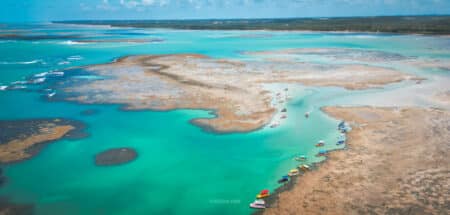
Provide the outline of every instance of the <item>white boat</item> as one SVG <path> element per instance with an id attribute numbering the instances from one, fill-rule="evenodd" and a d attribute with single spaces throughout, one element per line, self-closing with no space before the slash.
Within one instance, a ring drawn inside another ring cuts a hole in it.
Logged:
<path id="1" fill-rule="evenodd" d="M 0 87 L 0 91 L 3 91 L 7 89 L 9 87 L 5 85 L 1 86 Z"/>
<path id="2" fill-rule="evenodd" d="M 50 92 L 47 96 L 50 98 L 53 97 L 56 93 L 57 92 L 53 92 L 51 94 Z"/>
<path id="3" fill-rule="evenodd" d="M 310 166 L 309 166 L 305 164 L 302 165 L 298 167 L 303 171 L 307 171 L 310 170 Z"/>
<path id="4" fill-rule="evenodd" d="M 265 201 L 261 199 L 258 199 L 256 200 L 252 203 L 250 205 L 251 208 L 259 209 L 263 209 L 266 208 L 265 203 Z"/>
<path id="5" fill-rule="evenodd" d="M 288 174 L 288 176 L 292 176 L 290 177 L 298 175 L 299 173 L 298 169 L 294 169 L 290 170 L 290 172 Z"/>
<path id="6" fill-rule="evenodd" d="M 273 122 L 270 126 L 270 128 L 275 128 L 279 126 L 281 124 L 278 122 Z"/>

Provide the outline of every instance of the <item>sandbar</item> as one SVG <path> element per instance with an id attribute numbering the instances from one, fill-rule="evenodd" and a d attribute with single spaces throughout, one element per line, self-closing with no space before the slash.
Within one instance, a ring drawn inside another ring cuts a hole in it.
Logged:
<path id="1" fill-rule="evenodd" d="M 209 118 L 193 119 L 193 123 L 207 130 L 220 133 L 253 131 L 262 128 L 270 122 L 276 110 L 271 104 L 274 94 L 263 86 L 274 83 L 299 83 L 311 86 L 335 86 L 354 90 L 381 87 L 386 84 L 415 79 L 418 77 L 387 68 L 361 64 L 323 65 L 311 63 L 298 62 L 294 60 L 283 63 L 276 61 L 245 61 L 218 59 L 196 54 L 175 54 L 173 55 L 148 55 L 124 57 L 108 64 L 90 66 L 84 68 L 87 72 L 107 78 L 88 81 L 71 86 L 63 87 L 63 91 L 67 93 L 65 100 L 91 104 L 108 103 L 125 105 L 124 109 L 131 110 L 144 110 L 202 109 L 214 111 L 215 117 Z"/>

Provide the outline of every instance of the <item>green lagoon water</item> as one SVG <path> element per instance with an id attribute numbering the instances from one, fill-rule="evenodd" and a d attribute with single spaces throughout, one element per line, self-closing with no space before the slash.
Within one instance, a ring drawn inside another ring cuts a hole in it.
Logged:
<path id="1" fill-rule="evenodd" d="M 42 98 L 43 94 L 37 91 L 15 90 L 0 91 L 0 120 L 62 117 L 79 120 L 87 125 L 88 138 L 73 140 L 60 140 L 48 145 L 35 158 L 3 167 L 9 182 L 0 189 L 0 195 L 10 198 L 13 202 L 34 204 L 36 214 L 248 214 L 252 212 L 248 205 L 259 191 L 266 188 L 273 190 L 278 187 L 277 180 L 298 164 L 293 158 L 297 155 L 307 155 L 313 162 L 318 149 L 313 146 L 319 140 L 335 143 L 339 135 L 336 129 L 338 121 L 327 116 L 318 109 L 322 106 L 338 103 L 338 98 L 359 95 L 365 91 L 352 92 L 339 88 L 320 88 L 289 85 L 293 98 L 287 105 L 289 117 L 280 127 L 273 129 L 265 128 L 254 132 L 222 135 L 206 132 L 188 122 L 193 118 L 211 116 L 206 110 L 179 110 L 166 112 L 140 111 L 131 112 L 121 111 L 119 105 L 84 105 L 67 102 L 49 102 Z M 448 51 L 450 43 L 448 38 L 391 35 L 311 33 L 306 32 L 184 31 L 173 30 L 96 27 L 84 27 L 42 24 L 15 26 L 33 32 L 56 34 L 69 32 L 89 37 L 116 38 L 161 38 L 163 42 L 146 44 L 116 43 L 81 44 L 65 39 L 39 40 L 24 41 L 8 40 L 0 41 L 0 85 L 8 85 L 12 82 L 23 80 L 34 74 L 77 66 L 109 62 L 121 56 L 141 54 L 197 53 L 217 58 L 249 59 L 241 52 L 248 51 L 306 47 L 338 47 L 384 51 L 426 58 L 450 58 Z M 109 167 L 99 167 L 94 164 L 94 154 L 113 147 L 134 147 L 140 156 L 134 161 L 124 165 Z M 97 110 L 97 114 L 86 116 L 79 113 L 91 109 Z M 303 115 L 311 110 L 311 117 L 306 120 Z M 325 148 L 336 149 L 334 144 L 328 144 Z M 81 56 L 76 60 L 67 60 L 72 56 Z M 271 86 L 282 89 L 285 85 Z M 410 71 L 426 75 L 423 71 Z M 247 37 L 255 34 L 261 37 Z"/>

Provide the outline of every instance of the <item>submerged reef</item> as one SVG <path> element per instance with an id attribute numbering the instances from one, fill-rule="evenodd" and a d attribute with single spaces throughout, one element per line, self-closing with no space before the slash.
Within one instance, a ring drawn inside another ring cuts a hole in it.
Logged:
<path id="1" fill-rule="evenodd" d="M 40 152 L 44 145 L 62 138 L 80 138 L 85 136 L 86 134 L 80 131 L 85 127 L 81 122 L 65 119 L 55 118 L 53 119 L 37 119 L 0 121 L 0 130 L 2 131 L 0 134 L 0 163 L 7 163 L 16 162 L 30 158 Z"/>
<path id="2" fill-rule="evenodd" d="M 117 165 L 127 163 L 137 158 L 137 153 L 134 149 L 130 148 L 113 148 L 115 149 L 110 149 L 102 152 L 96 155 L 95 158 L 95 164 L 99 166 L 106 166 Z"/>

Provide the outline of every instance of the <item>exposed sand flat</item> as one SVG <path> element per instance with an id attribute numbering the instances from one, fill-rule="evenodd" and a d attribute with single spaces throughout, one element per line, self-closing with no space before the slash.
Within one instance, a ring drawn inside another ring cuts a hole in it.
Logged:
<path id="1" fill-rule="evenodd" d="M 443 59 L 429 59 L 406 56 L 400 54 L 381 51 L 373 51 L 345 48 L 295 48 L 293 49 L 287 49 L 271 51 L 251 52 L 247 52 L 248 55 L 253 56 L 261 57 L 268 60 L 285 61 L 296 59 L 303 62 L 309 62 L 319 59 L 326 59 L 326 63 L 331 64 L 354 63 L 379 64 L 383 64 L 387 62 L 391 64 L 405 65 L 409 66 L 430 69 L 428 68 L 440 69 L 450 71 L 450 61 Z"/>
<path id="2" fill-rule="evenodd" d="M 372 51 L 355 49 L 345 48 L 295 48 L 291 49 L 287 49 L 271 51 L 249 52 L 246 54 L 266 57 L 273 56 L 281 56 L 284 58 L 293 58 L 301 56 L 303 57 L 314 56 L 320 56 L 334 59 L 343 60 L 353 60 L 366 62 L 395 61 L 405 60 L 412 59 L 411 57 L 407 57 L 402 55 L 393 53 L 378 51 Z"/>
<path id="3" fill-rule="evenodd" d="M 358 64 L 351 64 L 328 66 L 301 63 L 294 60 L 283 64 L 270 61 L 234 61 L 219 59 L 212 59 L 201 55 L 187 54 L 179 55 L 141 56 L 126 57 L 109 64 L 93 66 L 85 69 L 98 75 L 109 77 L 105 79 L 91 81 L 75 87 L 69 87 L 64 90 L 76 95 L 65 99 L 86 103 L 111 103 L 126 104 L 126 109 L 134 110 L 139 109 L 168 110 L 181 108 L 200 109 L 210 109 L 215 111 L 217 117 L 205 119 L 196 119 L 192 122 L 205 128 L 220 132 L 235 132 L 255 130 L 269 123 L 276 110 L 270 105 L 273 96 L 263 88 L 263 84 L 272 83 L 301 83 L 306 85 L 323 86 L 337 86 L 352 89 L 362 89 L 381 86 L 385 84 L 418 78 L 394 70 L 385 68 Z"/>
<path id="4" fill-rule="evenodd" d="M 70 121 L 58 119 L 46 120 L 31 120 L 9 121 L 0 121 L 0 129 L 3 133 L 0 137 L 0 163 L 10 163 L 30 158 L 39 151 L 39 145 L 52 141 L 57 140 L 67 135 L 71 131 L 76 129 L 76 126 L 71 124 Z"/>
<path id="5" fill-rule="evenodd" d="M 293 189 L 279 194 L 279 200 L 274 207 L 266 210 L 265 214 L 418 214 L 450 214 L 450 208 L 450 141 L 450 112 L 436 109 L 351 107 L 328 107 L 323 110 L 332 116 L 352 123 L 353 128 L 348 137 L 348 149 L 331 153 L 328 160 L 320 166 L 318 170 L 310 172 L 299 178 Z"/>

